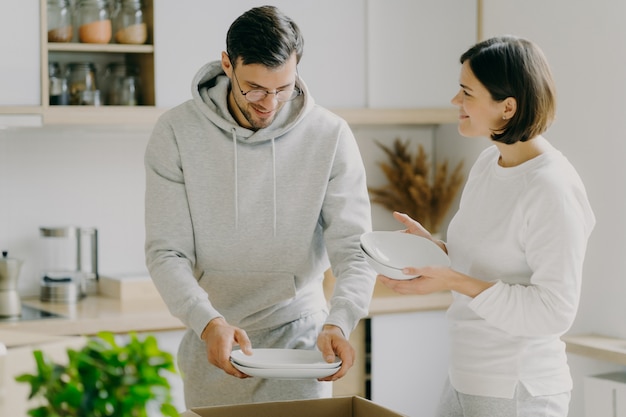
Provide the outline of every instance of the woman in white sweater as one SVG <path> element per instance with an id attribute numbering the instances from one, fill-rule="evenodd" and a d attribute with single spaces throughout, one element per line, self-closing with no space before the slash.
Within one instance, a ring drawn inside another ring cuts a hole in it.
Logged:
<path id="1" fill-rule="evenodd" d="M 542 136 L 554 118 L 556 108 L 554 84 L 549 67 L 541 50 L 528 40 L 508 36 L 489 39 L 474 46 L 461 56 L 460 90 L 451 102 L 459 108 L 459 133 L 467 137 L 490 137 L 493 145 L 483 151 L 472 168 L 462 195 L 459 209 L 448 227 L 447 242 L 435 241 L 450 255 L 451 267 L 406 268 L 405 273 L 421 276 L 405 281 L 379 276 L 379 280 L 397 292 L 422 294 L 451 289 L 454 298 L 447 314 L 450 323 L 451 353 L 448 380 L 441 399 L 439 417 L 531 416 L 536 417 L 567 417 L 572 384 L 564 343 L 559 339 L 570 327 L 575 317 L 579 302 L 583 264 L 588 238 L 595 224 L 595 218 L 588 201 L 583 183 L 569 161 Z M 393 216 L 407 227 L 407 232 L 433 239 L 430 233 L 416 221 L 400 212 Z"/>

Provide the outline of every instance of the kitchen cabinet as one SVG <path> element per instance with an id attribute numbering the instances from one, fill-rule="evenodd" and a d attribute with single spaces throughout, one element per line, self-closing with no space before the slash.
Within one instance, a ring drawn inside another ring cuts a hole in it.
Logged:
<path id="1" fill-rule="evenodd" d="M 15 382 L 15 377 L 24 373 L 36 373 L 36 364 L 33 354 L 33 350 L 41 350 L 56 363 L 67 363 L 67 349 L 81 349 L 87 340 L 82 337 L 53 337 L 33 334 L 29 336 L 23 334 L 20 338 L 26 337 L 30 339 L 29 343 L 15 345 L 7 344 L 4 355 L 0 351 L 0 416 L 26 416 L 28 410 L 37 404 L 28 400 L 30 389 L 29 384 Z M 17 337 L 11 337 L 14 341 Z"/>
<path id="2" fill-rule="evenodd" d="M 154 94 L 154 69 L 153 22 L 153 13 L 152 0 L 142 0 L 142 8 L 143 18 L 147 28 L 148 36 L 145 44 L 124 44 L 110 43 L 106 44 L 84 43 L 78 42 L 75 34 L 73 42 L 61 43 L 47 41 L 47 23 L 46 0 L 40 0 L 41 14 L 41 42 L 42 46 L 41 63 L 41 99 L 45 124 L 62 124 L 97 123 L 136 123 L 137 118 L 143 120 L 142 116 L 146 111 L 140 107 L 154 108 L 155 101 Z M 93 62 L 96 67 L 96 84 L 104 102 L 104 92 L 103 88 L 105 71 L 108 64 L 121 62 L 136 67 L 140 75 L 140 93 L 139 102 L 141 106 L 78 106 L 74 105 L 66 106 L 53 106 L 49 105 L 48 63 L 57 61 L 63 70 L 71 62 Z"/>
<path id="3" fill-rule="evenodd" d="M 584 383 L 585 416 L 590 417 L 626 417 L 626 372 L 614 372 L 586 377 Z"/>
<path id="4" fill-rule="evenodd" d="M 0 53 L 3 57 L 0 71 L 0 126 L 39 126 L 42 122 L 40 95 L 40 78 L 39 73 L 41 54 L 39 21 L 36 17 L 40 15 L 40 2 L 36 1 L 20 2 L 19 8 L 12 2 L 0 2 Z"/>
<path id="5" fill-rule="evenodd" d="M 40 1 L 20 2 L 19 7 L 13 2 L 5 1 L 0 4 L 0 51 L 2 55 L 2 64 L 0 68 L 0 106 L 24 107 L 40 105 L 39 85 L 40 51 L 40 32 L 39 21 L 36 17 L 40 15 Z"/>
<path id="6" fill-rule="evenodd" d="M 5 2 L 0 8 L 0 30 L 4 40 L 0 47 L 4 55 L 11 57 L 4 62 L 0 72 L 0 87 L 3 93 L 0 99 L 0 126 L 27 126 L 63 124 L 139 124 L 152 123 L 161 112 L 155 108 L 154 87 L 154 58 L 152 14 L 152 0 L 143 0 L 143 15 L 148 28 L 148 41 L 143 45 L 103 44 L 90 44 L 75 42 L 63 43 L 47 42 L 47 0 L 19 2 L 19 5 L 11 5 Z M 138 67 L 141 75 L 141 106 L 49 106 L 49 85 L 48 62 L 59 62 L 62 66 L 75 61 L 88 61 L 96 64 L 98 88 L 102 90 L 102 77 L 108 63 L 123 61 Z M 15 39 L 19 42 L 10 42 Z"/>
<path id="7" fill-rule="evenodd" d="M 438 108 L 450 106 L 450 100 L 457 91 L 460 66 L 459 59 L 460 55 L 477 40 L 478 20 L 478 1 L 456 0 L 367 0 L 367 11 L 368 46 L 367 53 L 368 85 L 368 108 Z"/>
<path id="8" fill-rule="evenodd" d="M 12 58 L 0 71 L 3 95 L 0 99 L 0 126 L 13 125 L 29 126 L 46 125 L 152 125 L 165 110 L 190 98 L 191 81 L 197 70 L 208 61 L 218 59 L 224 47 L 227 28 L 238 15 L 258 4 L 252 0 L 227 3 L 216 9 L 212 3 L 193 0 L 174 2 L 163 0 L 144 0 L 144 15 L 148 24 L 148 42 L 143 45 L 47 43 L 46 0 L 33 2 L 22 2 L 0 14 L 1 29 L 6 39 L 21 39 L 13 45 L 6 41 L 0 48 Z M 378 0 L 307 0 L 299 2 L 278 0 L 274 3 L 299 24 L 305 36 L 305 51 L 298 69 L 318 103 L 333 110 L 353 125 L 429 124 L 452 123 L 457 119 L 448 102 L 449 94 L 442 85 L 453 92 L 458 69 L 456 62 L 460 42 L 470 43 L 475 39 L 476 1 L 450 0 L 441 5 L 435 0 L 393 0 L 392 4 Z M 80 59 L 92 61 L 99 65 L 101 74 L 107 62 L 123 60 L 136 64 L 142 69 L 143 106 L 49 106 L 48 101 L 48 61 L 67 62 Z M 450 22 L 441 26 L 440 21 Z"/>
<path id="9" fill-rule="evenodd" d="M 410 417 L 434 416 L 436 411 L 442 389 L 447 376 L 449 347 L 448 329 L 444 311 L 424 311 L 420 312 L 378 315 L 371 318 L 371 400 Z"/>
<path id="10" fill-rule="evenodd" d="M 326 107 L 339 108 L 365 108 L 365 40 L 364 0 L 358 0 L 307 0 L 295 2 L 290 0 L 277 0 L 272 3 L 297 23 L 304 36 L 304 53 L 298 68 L 299 73 L 311 91 L 316 102 Z M 240 15 L 251 8 L 260 5 L 255 1 L 224 2 L 217 8 L 212 2 L 196 1 L 185 1 L 190 7 L 181 7 L 179 3 L 166 0 L 155 0 L 155 44 L 157 107 L 171 107 L 191 98 L 191 81 L 198 69 L 207 62 L 220 59 L 222 51 L 226 50 L 226 34 L 231 23 Z"/>
<path id="11" fill-rule="evenodd" d="M 477 1 L 449 0 L 443 2 L 436 0 L 351 0 L 340 2 L 329 0 L 309 0 L 298 2 L 279 0 L 273 3 L 299 24 L 305 39 L 305 48 L 299 71 L 318 103 L 341 112 L 345 109 L 431 109 L 425 120 L 438 122 L 436 109 L 449 107 L 449 101 L 457 87 L 460 54 L 476 40 L 477 24 Z M 225 37 L 230 23 L 242 13 L 256 4 L 252 1 L 229 3 L 218 9 L 206 2 L 194 2 L 194 13 L 166 0 L 155 0 L 155 42 L 157 106 L 170 107 L 190 98 L 191 80 L 198 69 L 206 62 L 217 59 L 225 48 Z M 372 122 L 372 112 L 362 114 L 355 110 L 348 113 L 348 119 L 367 124 Z M 200 54 L 196 44 L 190 44 L 189 39 L 202 39 L 202 49 Z M 382 116 L 386 121 L 400 114 L 392 111 Z M 187 21 L 183 28 L 176 22 Z M 410 115 L 419 118 L 420 111 Z M 399 117 L 402 122 L 412 119 Z M 180 45 L 190 45 L 186 50 Z"/>

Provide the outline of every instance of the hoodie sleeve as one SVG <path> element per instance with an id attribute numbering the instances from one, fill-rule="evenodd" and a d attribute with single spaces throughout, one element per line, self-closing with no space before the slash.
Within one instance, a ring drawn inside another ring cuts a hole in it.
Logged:
<path id="1" fill-rule="evenodd" d="M 172 314 L 200 335 L 208 322 L 214 318 L 221 316 L 213 307 L 209 301 L 206 293 L 199 285 L 193 271 L 195 260 L 194 236 L 180 157 L 175 134 L 170 125 L 162 118 L 157 122 L 146 149 L 145 156 L 146 183 L 145 204 L 145 219 L 146 237 L 145 244 L 146 264 L 155 285 Z"/>
<path id="2" fill-rule="evenodd" d="M 360 153 L 355 139 L 345 121 L 338 141 L 327 191 L 322 210 L 322 217 L 326 245 L 336 282 L 334 292 L 330 302 L 330 313 L 326 323 L 335 325 L 341 328 L 345 336 L 349 337 L 350 332 L 355 328 L 361 318 L 367 315 L 375 282 L 375 273 L 367 263 L 360 249 L 360 235 L 371 230 L 371 209 L 367 188 L 365 171 Z"/>

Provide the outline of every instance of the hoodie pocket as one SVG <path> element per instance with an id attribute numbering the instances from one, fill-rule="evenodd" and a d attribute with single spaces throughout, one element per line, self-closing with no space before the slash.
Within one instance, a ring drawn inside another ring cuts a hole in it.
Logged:
<path id="1" fill-rule="evenodd" d="M 232 324 L 240 324 L 248 319 L 255 321 L 260 320 L 279 309 L 296 296 L 295 278 L 294 274 L 285 272 L 233 271 L 205 271 L 199 283 L 207 292 L 212 305 Z"/>

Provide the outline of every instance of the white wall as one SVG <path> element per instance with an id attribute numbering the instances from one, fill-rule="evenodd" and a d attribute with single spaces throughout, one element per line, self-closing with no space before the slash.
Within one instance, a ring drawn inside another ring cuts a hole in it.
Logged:
<path id="1" fill-rule="evenodd" d="M 77 127 L 73 128 L 60 128 L 0 130 L 0 250 L 9 250 L 9 256 L 25 260 L 18 283 L 22 295 L 39 295 L 39 273 L 42 267 L 41 242 L 39 235 L 39 226 L 53 227 L 70 225 L 99 228 L 100 257 L 100 272 L 113 274 L 145 272 L 143 248 L 144 230 L 143 216 L 144 212 L 144 186 L 143 153 L 150 132 L 146 129 Z"/>
<path id="2" fill-rule="evenodd" d="M 626 304 L 623 299 L 626 294 L 626 258 L 623 253 L 626 243 L 626 167 L 623 160 L 626 153 L 626 76 L 626 2 L 619 0 L 576 1 L 568 0 L 532 0 L 518 1 L 484 0 L 484 37 L 508 33 L 529 37 L 541 46 L 552 66 L 559 95 L 559 107 L 556 123 L 546 135 L 576 166 L 586 185 L 589 197 L 597 218 L 597 226 L 590 240 L 585 265 L 581 305 L 572 333 L 591 332 L 626 338 Z M 569 360 L 576 378 L 570 417 L 582 417 L 582 376 L 616 367 L 610 364 L 573 356 Z"/>

